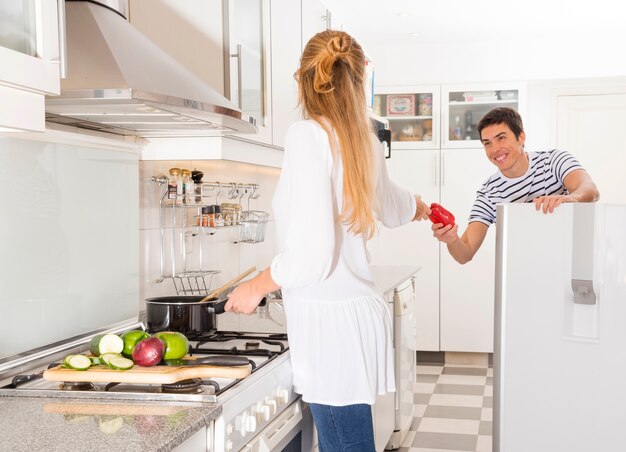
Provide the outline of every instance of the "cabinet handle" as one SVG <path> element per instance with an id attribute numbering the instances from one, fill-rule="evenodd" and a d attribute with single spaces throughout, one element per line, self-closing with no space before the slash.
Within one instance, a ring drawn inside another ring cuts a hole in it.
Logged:
<path id="1" fill-rule="evenodd" d="M 66 30 L 65 1 L 66 0 L 57 0 L 58 31 L 59 45 L 59 49 L 60 77 L 64 80 L 67 76 L 67 53 Z"/>
<path id="2" fill-rule="evenodd" d="M 434 186 L 437 187 L 438 183 L 437 164 L 437 156 L 436 152 L 434 153 L 433 154 L 433 176 Z"/>
<path id="3" fill-rule="evenodd" d="M 444 186 L 445 186 L 445 151 L 442 151 L 441 158 L 441 185 Z"/>
<path id="4" fill-rule="evenodd" d="M 242 110 L 242 66 L 241 61 L 242 57 L 241 48 L 241 44 L 237 44 L 236 49 L 236 53 L 229 56 L 237 59 L 237 83 L 238 107 Z"/>

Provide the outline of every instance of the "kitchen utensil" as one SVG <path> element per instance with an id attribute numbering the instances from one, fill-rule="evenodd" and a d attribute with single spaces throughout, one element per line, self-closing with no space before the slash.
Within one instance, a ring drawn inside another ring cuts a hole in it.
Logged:
<path id="1" fill-rule="evenodd" d="M 199 301 L 201 303 L 209 301 L 215 298 L 220 294 L 232 286 L 236 284 L 247 276 L 256 271 L 256 267 L 253 266 L 233 279 L 229 281 L 225 284 L 219 288 L 210 293 Z"/>
<path id="2" fill-rule="evenodd" d="M 249 362 L 248 358 L 240 356 L 209 356 L 205 357 L 201 357 L 197 358 L 193 357 L 187 357 L 180 359 L 163 360 L 164 364 L 171 366 L 180 366 L 178 367 L 187 366 L 209 365 L 218 366 L 244 366 L 250 363 Z"/>
<path id="3" fill-rule="evenodd" d="M 102 365 L 94 366 L 84 371 L 55 367 L 44 371 L 43 378 L 50 381 L 79 382 L 108 382 L 154 384 L 169 384 L 192 378 L 243 378 L 251 374 L 251 364 L 239 366 L 228 365 L 224 366 L 203 365 L 185 366 L 164 366 L 142 367 L 137 365 L 130 369 L 122 371 L 110 369 Z"/>

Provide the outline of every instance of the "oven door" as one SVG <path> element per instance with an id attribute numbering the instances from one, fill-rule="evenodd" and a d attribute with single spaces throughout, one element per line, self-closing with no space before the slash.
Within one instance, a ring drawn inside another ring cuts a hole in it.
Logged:
<path id="1" fill-rule="evenodd" d="M 307 452 L 315 450 L 315 447 L 313 422 L 310 410 L 307 404 L 298 399 L 287 408 L 281 414 L 246 445 L 240 451 L 251 452 Z"/>

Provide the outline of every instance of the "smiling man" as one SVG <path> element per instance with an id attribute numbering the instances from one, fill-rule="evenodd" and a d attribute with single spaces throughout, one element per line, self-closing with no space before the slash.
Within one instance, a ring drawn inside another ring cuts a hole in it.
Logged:
<path id="1" fill-rule="evenodd" d="M 497 172 L 490 176 L 477 193 L 476 199 L 472 208 L 468 226 L 462 236 L 458 237 L 458 225 L 444 227 L 441 223 L 432 225 L 433 235 L 440 241 L 446 243 L 451 256 L 462 265 L 471 260 L 482 244 L 490 225 L 496 222 L 496 204 L 518 202 L 530 203 L 534 201 L 537 210 L 541 210 L 545 213 L 552 213 L 557 206 L 565 202 L 593 202 L 598 200 L 599 194 L 595 184 L 589 175 L 572 155 L 564 151 L 554 149 L 546 152 L 524 152 L 525 135 L 521 117 L 515 110 L 508 108 L 496 108 L 487 113 L 480 121 L 477 127 L 488 159 L 498 168 Z"/>

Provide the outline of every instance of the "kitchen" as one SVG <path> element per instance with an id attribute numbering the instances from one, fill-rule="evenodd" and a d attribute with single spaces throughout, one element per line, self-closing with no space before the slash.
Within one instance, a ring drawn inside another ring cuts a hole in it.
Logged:
<path id="1" fill-rule="evenodd" d="M 531 149 L 564 144 L 585 162 L 599 184 L 603 202 L 625 202 L 614 169 L 624 167 L 623 153 L 596 160 L 565 133 L 568 117 L 558 113 L 581 107 L 573 102 L 586 96 L 591 101 L 624 96 L 624 62 L 611 57 L 607 39 L 619 39 L 618 28 L 595 29 L 597 21 L 587 24 L 588 35 L 542 36 L 520 43 L 525 54 L 533 55 L 532 63 L 519 62 L 511 42 L 490 43 L 486 56 L 499 55 L 499 64 L 489 64 L 489 71 L 474 62 L 481 46 L 474 45 L 457 60 L 460 44 L 466 45 L 465 35 L 433 47 L 406 39 L 389 48 L 367 41 L 357 22 L 351 25 L 348 2 L 274 1 L 263 11 L 265 23 L 279 23 L 284 16 L 299 18 L 263 30 L 266 46 L 259 46 L 266 60 L 265 73 L 253 72 L 253 84 L 264 87 L 265 113 L 257 116 L 257 133 L 232 138 L 217 136 L 156 136 L 133 138 L 44 121 L 47 108 L 42 93 L 58 94 L 58 81 L 35 85 L 34 74 L 46 75 L 23 59 L 6 59 L 17 64 L 1 76 L 4 106 L 0 115 L 0 127 L 34 130 L 39 133 L 2 133 L 3 179 L 8 185 L 9 217 L 16 221 L 3 221 L 2 255 L 16 257 L 4 263 L 2 282 L 3 312 L 9 313 L 2 357 L 50 344 L 136 316 L 147 298 L 175 294 L 173 271 L 188 264 L 192 270 L 221 270 L 209 284 L 217 287 L 251 266 L 264 269 L 272 255 L 275 237 L 270 217 L 262 243 L 240 243 L 237 228 L 227 228 L 201 236 L 182 237 L 178 243 L 167 236 L 179 225 L 159 207 L 165 187 L 157 181 L 174 167 L 203 172 L 203 182 L 227 183 L 219 195 L 219 185 L 206 194 L 214 205 L 229 201 L 230 182 L 259 186 L 256 200 L 244 190 L 232 195 L 249 211 L 271 212 L 270 202 L 279 172 L 284 129 L 299 116 L 295 110 L 296 88 L 292 75 L 303 44 L 315 32 L 330 26 L 362 34 L 366 49 L 376 68 L 375 93 L 420 93 L 422 83 L 436 86 L 433 95 L 448 85 L 486 86 L 515 85 L 524 95 L 523 109 Z M 235 45 L 226 52 L 225 22 L 233 33 L 241 32 L 236 17 L 248 13 L 230 5 L 230 19 L 223 23 L 223 2 L 130 1 L 130 23 L 221 94 L 227 88 L 236 99 L 238 64 L 245 62 Z M 473 327 L 482 332 L 478 341 L 452 337 L 447 345 L 445 314 L 458 308 L 443 301 L 451 282 L 472 278 L 444 262 L 436 242 L 417 225 L 409 225 L 393 237 L 384 236 L 371 246 L 373 264 L 410 267 L 399 279 L 407 279 L 416 271 L 416 288 L 432 304 L 417 306 L 417 350 L 437 352 L 491 353 L 492 338 L 476 325 L 493 323 L 493 311 L 482 305 L 480 313 L 459 311 L 459 316 L 477 320 Z M 220 317 L 220 329 L 254 331 L 262 327 L 273 333 L 282 326 L 280 303 L 269 302 L 269 309 L 249 318 Z M 426 155 L 424 148 L 393 146 L 389 166 L 399 182 L 428 198 L 418 177 L 399 168 Z M 196 407 L 190 407 L 188 421 L 164 428 L 164 416 L 133 413 L 134 418 L 172 433 L 212 421 Z M 439 176 L 444 160 L 450 172 L 452 160 L 440 158 L 447 150 L 442 145 L 424 166 Z M 92 425 L 80 419 L 65 423 L 76 435 Z M 463 219 L 472 199 L 454 202 L 456 216 Z M 373 1 L 361 5 L 373 17 L 385 17 Z M 25 338 L 19 327 L 26 318 L 37 335 Z M 594 145 L 607 136 L 594 130 L 583 138 Z M 260 111 L 259 96 L 251 96 L 247 114 Z M 620 114 L 611 115 L 608 127 L 618 131 L 624 103 Z M 433 181 L 430 199 L 440 200 L 440 181 Z M 403 282 L 392 278 L 392 282 L 380 282 L 382 292 Z M 471 198 L 476 182 L 462 180 L 467 192 Z M 44 11 L 56 11 L 56 2 L 42 1 Z M 153 450 L 171 450 L 171 437 Z M 105 424 L 117 416 L 99 413 Z M 564 57 L 555 64 L 552 49 Z M 79 62 L 69 60 L 68 74 Z M 453 342 L 470 343 L 466 350 Z M 423 64 L 429 61 L 442 61 L 436 65 Z M 31 443 L 30 450 L 44 447 Z M 482 282 L 483 286 L 493 287 L 493 282 Z M 94 435 L 105 435 L 96 427 Z"/>

